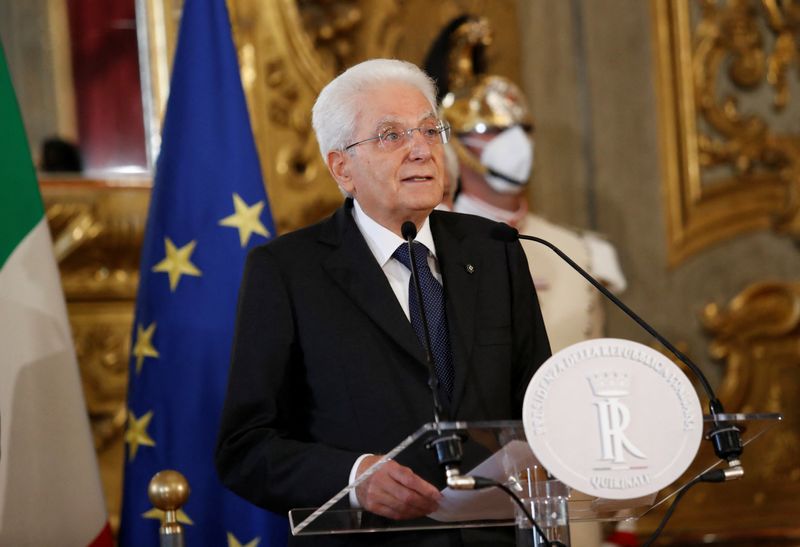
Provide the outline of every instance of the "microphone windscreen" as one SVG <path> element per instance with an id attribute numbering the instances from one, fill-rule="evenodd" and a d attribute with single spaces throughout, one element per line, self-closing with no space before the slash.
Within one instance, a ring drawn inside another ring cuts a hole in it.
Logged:
<path id="1" fill-rule="evenodd" d="M 417 233 L 416 227 L 414 223 L 410 221 L 405 221 L 401 226 L 401 231 L 402 237 L 406 240 L 412 240 L 416 237 Z"/>
<path id="2" fill-rule="evenodd" d="M 514 228 L 504 223 L 496 223 L 491 230 L 491 237 L 497 240 L 508 242 L 512 242 L 518 239 L 519 232 Z"/>

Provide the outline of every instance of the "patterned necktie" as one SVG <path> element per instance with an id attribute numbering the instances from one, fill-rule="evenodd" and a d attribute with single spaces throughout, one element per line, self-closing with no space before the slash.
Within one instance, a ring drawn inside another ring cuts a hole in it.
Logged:
<path id="1" fill-rule="evenodd" d="M 414 241 L 413 246 L 415 263 L 419 280 L 426 317 L 430 331 L 431 355 L 441 391 L 446 394 L 448 399 L 452 398 L 454 379 L 453 357 L 450 344 L 443 288 L 433 275 L 428 264 L 428 249 L 421 243 Z M 424 328 L 415 286 L 412 277 L 409 281 L 409 306 L 411 323 L 422 346 L 426 347 Z M 411 264 L 409 254 L 408 245 L 404 243 L 398 247 L 393 256 L 411 271 Z"/>

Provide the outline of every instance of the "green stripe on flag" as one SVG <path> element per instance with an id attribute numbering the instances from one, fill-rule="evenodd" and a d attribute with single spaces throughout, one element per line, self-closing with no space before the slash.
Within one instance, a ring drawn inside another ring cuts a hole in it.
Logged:
<path id="1" fill-rule="evenodd" d="M 32 162 L 27 140 L 6 62 L 4 50 L 0 42 L 0 269 L 18 244 L 43 217 L 44 210 L 40 195 L 35 171 Z"/>

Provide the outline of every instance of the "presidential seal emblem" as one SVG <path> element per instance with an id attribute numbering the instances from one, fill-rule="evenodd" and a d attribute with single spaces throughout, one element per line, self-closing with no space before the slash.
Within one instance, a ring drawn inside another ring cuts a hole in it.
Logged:
<path id="1" fill-rule="evenodd" d="M 672 361 L 653 349 L 632 341 L 606 338 L 591 340 L 572 345 L 556 353 L 541 366 L 529 383 L 523 405 L 523 422 L 527 439 L 537 459 L 555 477 L 580 492 L 605 499 L 632 499 L 651 495 L 675 481 L 688 467 L 695 457 L 702 437 L 703 419 L 700 403 L 694 388 L 686 376 Z"/>

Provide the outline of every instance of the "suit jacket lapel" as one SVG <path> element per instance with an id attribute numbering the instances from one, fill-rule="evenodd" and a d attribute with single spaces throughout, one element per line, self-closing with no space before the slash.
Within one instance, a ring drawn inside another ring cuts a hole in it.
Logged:
<path id="1" fill-rule="evenodd" d="M 333 247 L 333 250 L 322 266 L 334 280 L 373 321 L 408 353 L 425 365 L 425 353 L 386 278 L 351 216 L 352 203 L 349 199 L 346 204 L 337 211 L 324 228 L 320 240 Z"/>
<path id="2" fill-rule="evenodd" d="M 452 224 L 445 222 L 444 216 L 434 211 L 431 216 L 431 227 L 437 252 L 437 256 L 443 279 L 446 299 L 451 345 L 454 355 L 455 381 L 452 405 L 453 412 L 457 410 L 463 390 L 474 343 L 474 338 L 477 288 L 480 271 L 480 258 L 471 246 L 468 239 L 452 231 Z"/>

